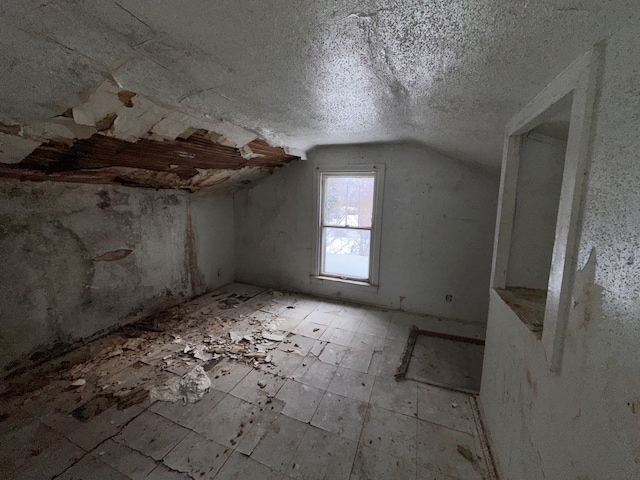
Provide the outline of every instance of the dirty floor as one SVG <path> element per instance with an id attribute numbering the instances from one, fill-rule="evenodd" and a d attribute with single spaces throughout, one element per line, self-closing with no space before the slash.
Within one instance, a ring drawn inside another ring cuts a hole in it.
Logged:
<path id="1" fill-rule="evenodd" d="M 404 313 L 363 307 L 300 295 L 270 291 L 235 283 L 86 344 L 61 357 L 3 380 L 0 389 L 0 478 L 25 479 L 265 479 L 390 479 L 469 480 L 494 478 L 483 441 L 474 397 L 409 380 L 397 381 L 394 376 L 411 327 L 476 338 L 483 336 L 482 330 L 471 325 Z"/>

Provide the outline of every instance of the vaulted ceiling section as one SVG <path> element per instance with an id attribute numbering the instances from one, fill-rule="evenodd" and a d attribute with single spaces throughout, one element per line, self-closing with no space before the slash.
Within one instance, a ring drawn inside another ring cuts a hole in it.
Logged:
<path id="1" fill-rule="evenodd" d="M 270 169 L 318 145 L 412 140 L 420 142 L 453 158 L 499 167 L 503 129 L 507 120 L 580 55 L 615 32 L 618 25 L 640 14 L 638 0 L 375 0 L 298 1 L 120 0 L 26 0 L 0 3 L 0 159 L 0 174 L 23 178 L 120 182 L 161 187 L 196 189 L 243 169 Z M 259 139 L 283 150 L 268 149 Z"/>

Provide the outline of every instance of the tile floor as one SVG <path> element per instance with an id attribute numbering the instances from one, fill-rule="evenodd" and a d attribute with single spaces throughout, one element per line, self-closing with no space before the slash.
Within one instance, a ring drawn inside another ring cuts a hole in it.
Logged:
<path id="1" fill-rule="evenodd" d="M 475 326 L 426 317 L 343 304 L 296 294 L 277 295 L 257 290 L 234 309 L 221 311 L 201 299 L 189 318 L 198 317 L 200 331 L 214 317 L 223 313 L 228 320 L 224 328 L 235 329 L 234 316 L 266 322 L 289 336 L 273 346 L 271 363 L 266 365 L 226 358 L 207 371 L 213 386 L 199 402 L 191 404 L 150 401 L 147 397 L 130 405 L 101 405 L 100 387 L 134 381 L 147 387 L 164 375 L 185 373 L 180 367 L 153 368 L 125 352 L 111 357 L 107 374 L 102 369 L 98 380 L 87 381 L 86 392 L 63 387 L 71 378 L 58 368 L 55 378 L 34 390 L 0 400 L 0 477 L 38 479 L 265 479 L 393 479 L 468 480 L 493 478 L 479 437 L 473 397 L 411 381 L 395 381 L 394 374 L 411 326 L 479 338 L 484 332 Z M 143 358 L 165 358 L 178 354 L 172 342 L 161 343 L 160 338 L 177 338 L 160 334 Z M 82 422 L 69 413 L 89 397 L 96 414 Z M 77 370 L 79 364 L 69 360 L 59 364 Z"/>

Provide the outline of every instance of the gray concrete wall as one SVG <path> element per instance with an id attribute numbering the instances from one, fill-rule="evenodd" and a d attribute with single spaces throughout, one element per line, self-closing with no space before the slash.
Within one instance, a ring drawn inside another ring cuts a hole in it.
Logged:
<path id="1" fill-rule="evenodd" d="M 235 281 L 235 264 L 233 196 L 229 194 L 211 193 L 204 191 L 190 195 L 190 205 L 191 225 L 195 247 L 196 267 L 194 277 L 194 285 L 199 285 L 201 289 L 214 289 Z"/>
<path id="2" fill-rule="evenodd" d="M 309 161 L 292 164 L 257 185 L 237 192 L 234 197 L 235 209 L 237 280 L 262 285 L 299 291 L 386 307 L 486 323 L 492 243 L 499 180 L 497 172 L 459 162 L 415 144 L 374 144 L 324 147 L 309 152 Z M 357 164 L 386 164 L 383 206 L 379 288 L 370 288 L 335 282 L 316 283 L 310 276 L 313 270 L 314 201 L 313 194 L 314 171 L 317 165 L 337 166 Z"/>
<path id="3" fill-rule="evenodd" d="M 4 181 L 0 183 L 0 366 L 0 375 L 15 366 L 25 365 L 32 353 L 49 349 L 55 344 L 65 344 L 178 303 L 211 287 L 219 286 L 233 278 L 233 263 L 226 259 L 221 277 L 211 276 L 211 270 L 217 271 L 217 264 L 209 253 L 220 237 L 206 222 L 210 216 L 220 225 L 227 221 L 230 228 L 233 218 L 230 197 L 210 201 L 201 198 L 194 201 L 194 218 L 190 220 L 190 201 L 187 193 L 176 191 L 160 191 L 110 186 Z M 228 249 L 228 236 L 222 235 L 221 248 Z"/>
<path id="4" fill-rule="evenodd" d="M 489 318 L 481 400 L 504 479 L 623 479 L 640 478 L 640 328 L 640 187 L 640 118 L 638 114 L 640 107 L 640 22 L 636 18 L 607 41 L 602 85 L 597 100 L 595 123 L 580 242 L 577 274 L 560 373 L 550 373 L 541 343 L 497 297 L 492 296 Z"/>

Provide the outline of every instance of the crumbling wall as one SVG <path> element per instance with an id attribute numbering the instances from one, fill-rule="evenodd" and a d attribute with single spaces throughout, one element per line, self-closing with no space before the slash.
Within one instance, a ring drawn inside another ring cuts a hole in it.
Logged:
<path id="1" fill-rule="evenodd" d="M 45 356 L 48 349 L 58 350 L 70 343 L 121 323 L 139 318 L 155 310 L 176 304 L 207 288 L 207 282 L 192 286 L 199 273 L 196 247 L 189 235 L 189 194 L 181 191 L 155 191 L 135 188 L 57 183 L 2 181 L 0 187 L 0 374 Z"/>
<path id="2" fill-rule="evenodd" d="M 640 150 L 638 109 L 640 104 L 640 44 L 636 41 L 640 33 L 639 20 L 635 19 L 606 42 L 604 70 L 597 101 L 576 276 L 573 288 L 572 308 L 568 321 L 565 346 L 559 373 L 550 372 L 541 343 L 494 294 L 491 299 L 481 394 L 481 401 L 504 478 L 528 480 L 549 479 L 623 479 L 640 478 L 640 298 L 640 208 Z"/>

